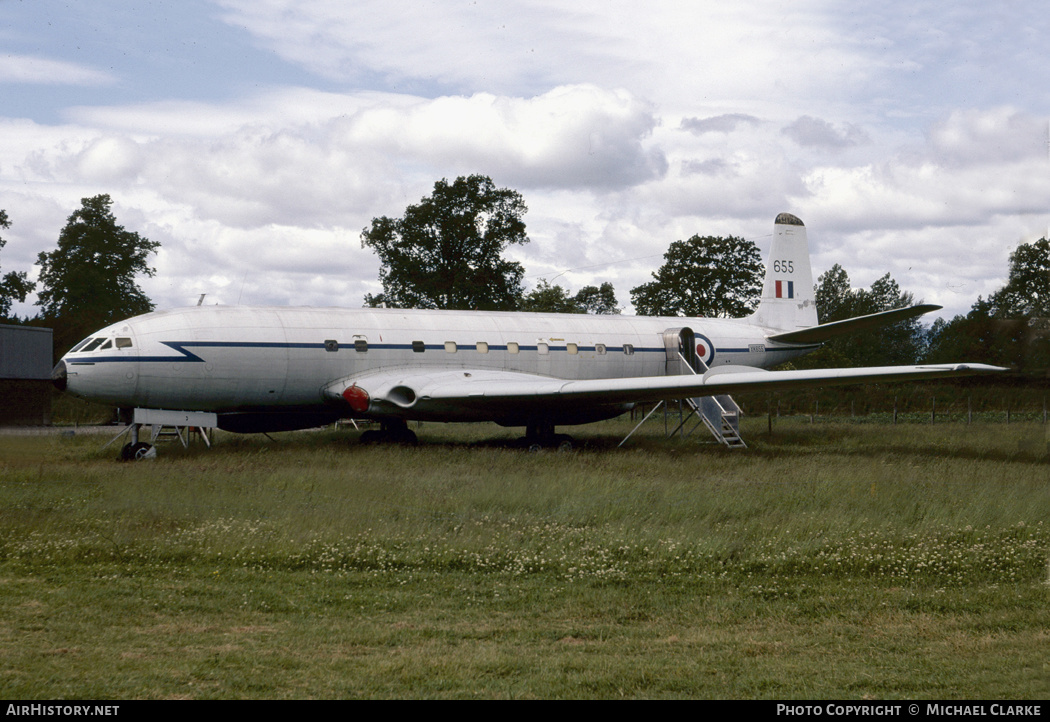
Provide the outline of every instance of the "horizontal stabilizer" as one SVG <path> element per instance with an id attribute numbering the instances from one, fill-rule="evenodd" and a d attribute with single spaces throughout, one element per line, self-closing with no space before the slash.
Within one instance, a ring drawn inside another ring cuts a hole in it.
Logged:
<path id="1" fill-rule="evenodd" d="M 919 316 L 943 308 L 933 304 L 922 304 L 828 323 L 803 329 L 775 334 L 767 337 L 768 341 L 787 344 L 808 344 L 821 343 L 837 336 L 888 325 Z"/>

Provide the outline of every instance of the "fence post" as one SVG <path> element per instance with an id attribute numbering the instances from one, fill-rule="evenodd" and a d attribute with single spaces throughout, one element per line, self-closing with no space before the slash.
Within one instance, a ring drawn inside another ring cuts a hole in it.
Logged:
<path id="1" fill-rule="evenodd" d="M 931 397 L 931 425 L 935 423 L 936 403 L 935 397 Z"/>
<path id="2" fill-rule="evenodd" d="M 972 395 L 968 395 L 967 406 L 967 425 L 971 424 L 972 420 Z"/>
<path id="3" fill-rule="evenodd" d="M 895 393 L 894 397 L 893 408 L 893 424 L 895 425 L 897 422 L 897 405 L 898 397 Z"/>

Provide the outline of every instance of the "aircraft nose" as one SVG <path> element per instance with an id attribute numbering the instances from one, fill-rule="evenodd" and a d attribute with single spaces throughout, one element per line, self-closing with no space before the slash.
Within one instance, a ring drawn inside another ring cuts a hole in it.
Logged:
<path id="1" fill-rule="evenodd" d="M 52 382 L 57 389 L 61 391 L 65 391 L 67 387 L 67 369 L 64 361 L 60 360 L 53 369 L 51 376 Z"/>

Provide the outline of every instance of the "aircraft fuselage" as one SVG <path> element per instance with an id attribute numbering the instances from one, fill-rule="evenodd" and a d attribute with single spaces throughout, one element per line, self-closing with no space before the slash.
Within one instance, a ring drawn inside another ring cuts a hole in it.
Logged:
<path id="1" fill-rule="evenodd" d="M 298 410 L 332 411 L 322 391 L 333 380 L 401 366 L 436 371 L 458 369 L 510 371 L 566 380 L 664 376 L 667 356 L 663 334 L 669 328 L 689 327 L 694 332 L 697 355 L 710 367 L 734 364 L 767 369 L 807 350 L 766 343 L 767 330 L 740 320 L 518 313 L 365 309 L 209 306 L 157 312 L 128 319 L 101 330 L 63 357 L 68 392 L 114 406 L 227 412 Z M 399 417 L 418 418 L 406 410 Z M 479 420 L 473 413 L 469 418 L 443 420 Z"/>

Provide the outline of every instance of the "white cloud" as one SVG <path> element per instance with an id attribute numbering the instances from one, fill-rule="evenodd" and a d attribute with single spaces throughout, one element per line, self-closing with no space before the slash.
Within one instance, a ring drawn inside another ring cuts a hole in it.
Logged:
<path id="1" fill-rule="evenodd" d="M 528 187 L 589 187 L 614 188 L 639 183 L 664 174 L 667 162 L 659 151 L 646 148 L 644 142 L 656 124 L 650 108 L 624 92 L 608 91 L 592 86 L 561 87 L 534 98 L 516 98 L 479 94 L 469 97 L 447 97 L 417 103 L 411 108 L 372 109 L 344 120 L 345 136 L 360 145 L 377 146 L 385 152 L 425 160 L 436 168 L 453 168 L 456 173 L 481 172 L 500 176 L 501 181 Z"/>
<path id="2" fill-rule="evenodd" d="M 855 227 L 855 219 L 895 228 L 981 224 L 995 216 L 1046 214 L 1050 209 L 1050 177 L 1045 145 L 1046 121 L 1007 110 L 993 109 L 987 111 L 958 113 L 931 129 L 927 146 L 911 148 L 876 163 L 853 166 L 818 166 L 806 173 L 806 184 L 816 209 L 825 220 Z"/>
<path id="3" fill-rule="evenodd" d="M 1039 118 L 1009 107 L 980 110 L 971 109 L 954 111 L 948 118 L 935 124 L 929 132 L 929 141 L 935 155 L 939 161 L 952 165 L 979 163 L 1009 163 L 1026 160 L 1045 161 L 1049 159 L 1050 127 L 1046 118 Z"/>
<path id="4" fill-rule="evenodd" d="M 756 125 L 762 122 L 758 117 L 741 113 L 729 113 L 706 118 L 687 118 L 682 120 L 681 128 L 696 135 L 715 132 L 720 133 L 728 133 L 732 132 L 742 125 Z"/>
<path id="5" fill-rule="evenodd" d="M 64 113 L 71 123 L 141 136 L 173 137 L 194 136 L 209 138 L 238 132 L 245 127 L 279 128 L 323 123 L 341 115 L 351 114 L 374 105 L 397 104 L 406 102 L 398 96 L 376 93 L 346 94 L 320 91 L 307 88 L 269 88 L 243 97 L 221 102 L 170 100 L 114 106 L 79 106 L 70 108 Z"/>
<path id="6" fill-rule="evenodd" d="M 95 86 L 116 83 L 116 78 L 111 74 L 77 64 L 37 56 L 8 54 L 0 56 L 0 83 L 38 84 L 55 85 L 82 85 Z"/>
<path id="7" fill-rule="evenodd" d="M 83 121 L 113 129 L 105 134 L 52 148 L 34 163 L 38 174 L 83 183 L 145 185 L 169 199 L 194 206 L 203 218 L 215 218 L 233 226 L 249 228 L 272 223 L 310 225 L 338 224 L 380 206 L 385 196 L 408 183 L 425 187 L 438 178 L 478 172 L 493 176 L 500 184 L 523 188 L 619 189 L 660 177 L 668 167 L 662 151 L 647 144 L 656 121 L 649 107 L 623 91 L 607 91 L 591 86 L 560 87 L 536 98 L 501 97 L 488 94 L 427 99 L 375 94 L 357 99 L 328 94 L 321 97 L 288 91 L 214 110 L 198 106 L 187 124 L 184 105 L 167 103 L 123 108 L 80 109 L 75 115 Z"/>
<path id="8" fill-rule="evenodd" d="M 222 0 L 226 21 L 251 33 L 261 43 L 287 60 L 328 79 L 432 95 L 485 91 L 509 95 L 541 93 L 550 87 L 583 83 L 626 88 L 634 94 L 662 104 L 673 114 L 706 98 L 758 101 L 762 105 L 794 104 L 847 87 L 860 92 L 873 72 L 855 44 L 835 32 L 821 0 L 800 0 L 787 9 L 778 0 L 764 0 L 743 5 L 706 0 L 686 4 L 673 0 L 656 0 L 643 4 L 628 0 L 569 4 L 555 0 L 487 0 L 458 4 L 359 0 L 353 3 L 334 3 L 324 0 Z"/>
<path id="9" fill-rule="evenodd" d="M 830 123 L 824 120 L 810 116 L 802 116 L 781 130 L 782 134 L 788 137 L 801 146 L 821 148 L 836 150 L 869 143 L 870 139 L 862 129 L 848 122 L 842 130 L 836 128 Z"/>
<path id="10" fill-rule="evenodd" d="M 430 192 L 436 179 L 477 172 L 524 193 L 531 244 L 511 251 L 530 277 L 559 275 L 571 288 L 612 279 L 622 302 L 656 268 L 669 242 L 697 233 L 746 235 L 763 244 L 778 211 L 793 211 L 808 224 L 818 269 L 839 261 L 864 286 L 889 270 L 905 289 L 936 303 L 954 297 L 961 311 L 1005 275 L 1008 252 L 1028 233 L 1045 234 L 1050 193 L 1046 143 L 1050 69 L 1037 41 L 1047 22 L 1024 2 L 943 10 L 899 3 L 845 11 L 820 0 L 734 4 L 666 0 L 563 3 L 549 0 L 430 4 L 392 0 L 337 3 L 320 0 L 221 0 L 224 25 L 186 23 L 194 33 L 207 28 L 209 48 L 243 48 L 246 33 L 272 68 L 295 66 L 285 77 L 252 77 L 254 84 L 231 87 L 125 94 L 128 78 L 153 77 L 149 38 L 138 38 L 133 63 L 147 63 L 136 76 L 120 65 L 121 50 L 89 61 L 122 77 L 81 75 L 81 82 L 105 82 L 105 104 L 63 86 L 30 88 L 35 96 L 63 97 L 47 118 L 62 118 L 64 125 L 0 119 L 0 201 L 19 229 L 5 250 L 4 270 L 25 270 L 15 263 L 53 246 L 58 230 L 83 196 L 113 194 L 120 222 L 164 244 L 149 291 L 162 306 L 194 302 L 201 290 L 226 301 L 358 304 L 365 290 L 376 291 L 376 262 L 357 237 L 373 216 L 398 214 Z M 245 59 L 214 57 L 222 63 L 186 77 L 205 78 Z M 57 78 L 87 67 L 71 63 L 36 76 Z M 164 37 L 172 48 L 186 39 Z"/>

